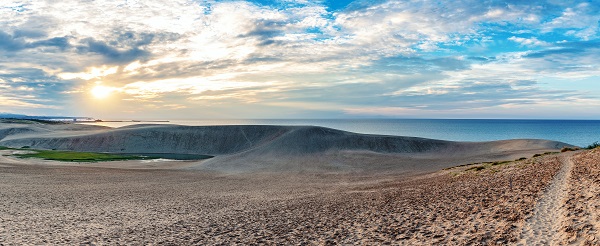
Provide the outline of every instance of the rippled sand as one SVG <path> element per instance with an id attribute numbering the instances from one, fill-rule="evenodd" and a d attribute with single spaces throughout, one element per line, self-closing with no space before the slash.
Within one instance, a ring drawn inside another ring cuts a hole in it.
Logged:
<path id="1" fill-rule="evenodd" d="M 517 241 L 525 221 L 533 209 L 536 201 L 561 167 L 559 155 L 549 155 L 533 159 L 497 165 L 487 164 L 485 169 L 477 171 L 470 166 L 455 168 L 418 176 L 402 176 L 381 174 L 318 174 L 306 172 L 292 173 L 261 173 L 229 175 L 203 171 L 184 171 L 87 167 L 83 165 L 63 166 L 3 156 L 0 162 L 0 244 L 74 244 L 87 243 L 110 244 L 230 244 L 234 243 L 325 244 L 379 244 L 386 243 L 412 245 L 417 244 L 503 244 Z"/>

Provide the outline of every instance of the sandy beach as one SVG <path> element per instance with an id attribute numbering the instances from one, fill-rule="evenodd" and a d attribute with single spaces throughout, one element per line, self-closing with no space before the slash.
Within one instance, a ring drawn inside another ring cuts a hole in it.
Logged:
<path id="1" fill-rule="evenodd" d="M 511 144 L 519 147 L 485 155 L 486 148 L 474 149 L 477 154 L 456 160 L 451 154 L 441 155 L 428 154 L 428 158 L 409 161 L 406 154 L 326 148 L 324 157 L 307 169 L 280 170 L 285 166 L 275 161 L 269 162 L 271 168 L 249 169 L 243 165 L 240 172 L 232 172 L 233 165 L 224 169 L 200 167 L 204 161 L 135 161 L 88 163 L 71 163 L 19 158 L 10 155 L 12 150 L 0 150 L 0 244 L 8 245 L 31 244 L 135 244 L 219 245 L 226 244 L 352 244 L 447 245 L 562 244 L 568 242 L 587 245 L 598 245 L 598 162 L 600 150 L 558 153 L 550 153 L 533 158 L 529 151 L 539 151 L 540 146 L 529 140 L 531 149 L 522 152 L 523 145 Z M 329 160 L 351 150 L 353 160 L 372 160 L 349 168 L 345 165 L 331 166 Z M 494 162 L 457 166 L 466 161 L 512 156 L 528 157 L 518 161 Z M 547 223 L 536 220 L 535 214 L 555 213 L 557 218 Z M 39 136 L 18 137 L 14 135 L 7 140 L 40 142 Z M 380 157 L 398 156 L 399 162 L 377 163 Z M 82 129 L 81 135 L 73 134 L 67 137 L 73 141 L 80 136 L 89 137 L 90 129 Z M 567 191 L 559 194 L 560 200 L 547 199 L 558 191 Z M 240 155 L 235 153 L 224 155 L 230 160 Z M 107 129 L 92 129 L 96 135 Z M 55 133 L 47 133 L 50 139 L 56 139 Z M 64 140 L 53 140 L 60 147 Z M 498 147 L 506 144 L 486 143 Z M 539 241 L 549 237 L 553 241 Z"/>

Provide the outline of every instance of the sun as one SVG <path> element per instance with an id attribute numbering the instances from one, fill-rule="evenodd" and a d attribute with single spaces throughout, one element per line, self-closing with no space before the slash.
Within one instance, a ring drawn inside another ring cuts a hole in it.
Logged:
<path id="1" fill-rule="evenodd" d="M 114 90 L 114 89 L 109 87 L 98 85 L 93 88 L 92 87 L 91 93 L 95 98 L 102 99 L 108 97 Z"/>

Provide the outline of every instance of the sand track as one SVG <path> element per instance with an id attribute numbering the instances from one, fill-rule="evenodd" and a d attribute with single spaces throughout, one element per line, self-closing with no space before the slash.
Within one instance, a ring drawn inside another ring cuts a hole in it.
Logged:
<path id="1" fill-rule="evenodd" d="M 561 224 L 564 219 L 564 215 L 562 210 L 562 206 L 568 193 L 569 181 L 573 167 L 573 162 L 570 154 L 559 158 L 562 163 L 562 167 L 535 206 L 532 215 L 526 222 L 523 228 L 523 232 L 521 236 L 521 245 L 553 245 L 557 243 L 557 236 L 561 228 Z"/>

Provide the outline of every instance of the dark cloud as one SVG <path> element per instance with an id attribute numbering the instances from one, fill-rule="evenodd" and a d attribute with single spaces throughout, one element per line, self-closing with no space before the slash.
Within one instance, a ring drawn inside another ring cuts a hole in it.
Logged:
<path id="1" fill-rule="evenodd" d="M 111 63 L 115 63 L 122 64 L 142 59 L 142 60 L 147 58 L 150 56 L 150 52 L 144 50 L 139 47 L 133 47 L 126 49 L 119 49 L 108 44 L 104 42 L 96 40 L 92 38 L 87 38 L 82 41 L 83 45 L 78 47 L 77 48 L 80 53 L 95 53 L 103 56 L 107 62 Z"/>
<path id="2" fill-rule="evenodd" d="M 146 60 L 152 56 L 151 52 L 147 51 L 146 46 L 154 42 L 167 42 L 174 41 L 180 38 L 180 35 L 175 33 L 138 33 L 130 31 L 115 31 L 115 37 L 108 41 L 99 40 L 92 38 L 86 38 L 81 41 L 81 45 L 76 48 L 80 54 L 91 53 L 95 53 L 101 55 L 107 63 L 119 64 L 123 64 L 138 60 Z"/>
<path id="3" fill-rule="evenodd" d="M 69 43 L 69 38 L 65 37 L 54 37 L 56 38 L 46 39 L 48 40 L 37 41 L 27 45 L 28 47 L 32 47 L 32 48 L 36 47 L 45 46 L 52 47 L 56 47 L 62 50 L 64 50 L 71 47 Z"/>
<path id="4" fill-rule="evenodd" d="M 238 35 L 239 38 L 254 38 L 260 41 L 258 46 L 265 46 L 277 44 L 282 44 L 282 42 L 273 40 L 273 38 L 280 36 L 284 36 L 285 32 L 284 28 L 286 23 L 273 21 L 261 21 L 256 23 L 255 24 L 255 28 L 246 33 Z"/>
<path id="5" fill-rule="evenodd" d="M 180 37 L 176 34 L 167 33 L 163 34 L 145 33 L 137 33 L 130 31 L 126 31 L 124 32 L 118 32 L 115 40 L 110 42 L 110 45 L 116 46 L 127 47 L 138 47 L 147 45 L 158 39 L 161 41 L 178 39 L 176 38 Z"/>
<path id="6" fill-rule="evenodd" d="M 17 51 L 21 50 L 25 48 L 25 43 L 20 39 L 16 39 L 11 35 L 5 32 L 1 31 L 0 32 L 0 49 L 8 51 Z"/>
<path id="7" fill-rule="evenodd" d="M 42 30 L 30 29 L 19 29 L 14 31 L 14 37 L 17 38 L 23 37 L 34 38 L 40 38 L 45 37 L 47 36 L 46 32 Z"/>
<path id="8" fill-rule="evenodd" d="M 0 49 L 11 52 L 15 52 L 26 49 L 31 49 L 41 47 L 56 47 L 62 50 L 66 49 L 70 47 L 69 40 L 67 37 L 56 37 L 48 39 L 32 42 L 27 42 L 21 37 L 14 36 L 0 30 Z"/>

